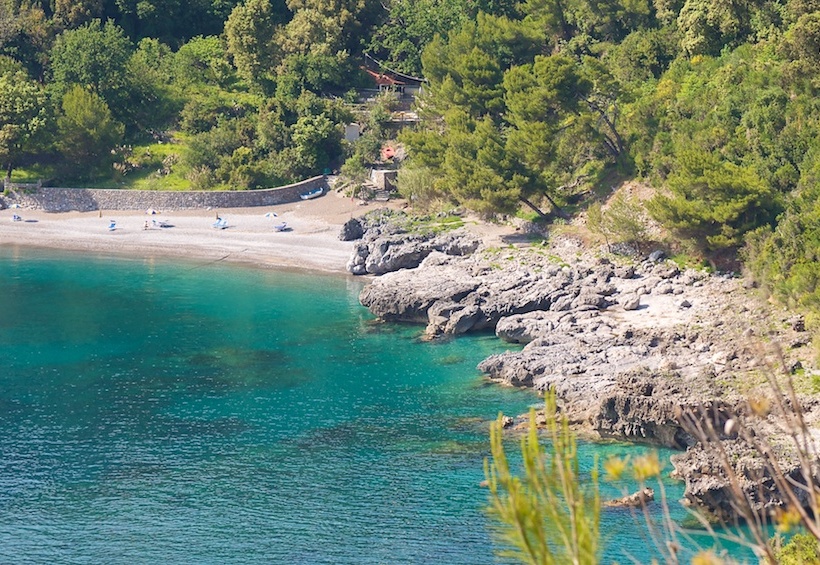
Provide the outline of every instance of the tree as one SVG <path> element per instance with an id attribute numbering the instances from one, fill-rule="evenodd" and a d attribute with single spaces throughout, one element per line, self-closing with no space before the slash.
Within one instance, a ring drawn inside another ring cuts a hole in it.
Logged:
<path id="1" fill-rule="evenodd" d="M 795 60 L 806 64 L 806 66 L 816 69 L 817 64 L 820 63 L 820 11 L 801 15 L 797 22 L 790 28 L 785 37 L 785 48 L 789 56 Z"/>
<path id="2" fill-rule="evenodd" d="M 667 179 L 668 195 L 658 195 L 648 202 L 648 209 L 653 216 L 680 236 L 693 242 L 701 251 L 709 253 L 739 246 L 745 233 L 773 221 L 779 210 L 779 200 L 775 192 L 752 169 L 721 160 L 712 153 L 690 150 L 679 157 L 677 170 Z"/>
<path id="3" fill-rule="evenodd" d="M 387 11 L 384 23 L 374 30 L 369 47 L 370 52 L 378 58 L 386 61 L 391 68 L 417 76 L 422 74 L 421 53 L 437 34 L 445 38 L 449 32 L 456 29 L 471 17 L 472 3 L 462 0 L 394 0 L 384 4 Z"/>
<path id="4" fill-rule="evenodd" d="M 250 84 L 269 90 L 275 81 L 275 70 L 281 62 L 283 54 L 277 40 L 280 28 L 290 18 L 289 10 L 278 0 L 247 0 L 234 8 L 225 24 L 228 51 L 232 56 L 239 75 Z"/>
<path id="5" fill-rule="evenodd" d="M 230 87 L 236 80 L 236 75 L 228 60 L 227 47 L 223 39 L 215 36 L 204 37 L 199 36 L 193 38 L 179 48 L 177 52 L 172 55 L 171 70 L 175 83 L 179 86 L 186 88 L 195 85 L 213 85 L 225 88 Z"/>
<path id="6" fill-rule="evenodd" d="M 36 135 L 47 124 L 47 114 L 46 97 L 42 88 L 28 77 L 21 67 L 6 59 L 5 63 L 0 60 L 0 161 L 8 179 L 11 175 L 14 166 L 31 147 Z"/>
<path id="7" fill-rule="evenodd" d="M 570 41 L 574 37 L 586 36 L 595 41 L 619 41 L 631 32 L 652 23 L 653 2 L 645 0 L 614 0 L 610 1 L 594 0 L 526 0 L 520 9 L 533 24 L 541 28 L 547 37 L 562 42 Z"/>
<path id="8" fill-rule="evenodd" d="M 376 23 L 382 7 L 380 0 L 287 0 L 288 9 L 295 15 L 287 25 L 285 41 L 302 37 L 311 37 L 319 40 L 310 45 L 302 44 L 285 50 L 292 53 L 317 49 L 331 53 L 342 51 L 351 52 L 359 47 L 364 36 L 369 35 L 369 28 Z"/>
<path id="9" fill-rule="evenodd" d="M 508 111 L 505 117 L 512 126 L 508 134 L 507 146 L 513 162 L 522 169 L 521 175 L 534 179 L 527 186 L 526 197 L 540 199 L 544 196 L 559 215 L 563 213 L 557 201 L 562 197 L 563 187 L 577 186 L 590 173 L 585 169 L 591 161 L 603 158 L 595 152 L 603 147 L 590 123 L 582 102 L 592 93 L 592 83 L 582 75 L 576 62 L 562 55 L 538 56 L 532 64 L 513 67 L 505 74 L 504 85 Z"/>
<path id="10" fill-rule="evenodd" d="M 182 106 L 182 98 L 186 95 L 181 93 L 171 84 L 172 76 L 168 70 L 172 65 L 174 56 L 166 45 L 154 39 L 145 38 L 141 40 L 127 63 L 127 80 L 129 85 L 127 94 L 129 99 L 127 116 L 131 123 L 141 130 L 152 128 L 163 128 L 175 120 Z"/>
<path id="11" fill-rule="evenodd" d="M 115 0 L 118 15 L 117 20 L 129 35 L 137 41 L 147 37 L 156 38 L 176 48 L 192 37 L 202 35 L 216 35 L 222 31 L 225 20 L 239 0 Z M 106 0 L 110 6 L 112 0 Z"/>
<path id="12" fill-rule="evenodd" d="M 467 22 L 458 31 L 447 38 L 436 37 L 427 47 L 422 55 L 424 75 L 430 81 L 429 92 L 425 102 L 435 114 L 442 115 L 449 109 L 455 107 L 468 109 L 472 117 L 480 117 L 488 113 L 499 120 L 504 110 L 503 74 L 509 67 L 529 62 L 542 46 L 529 27 L 502 17 L 495 17 L 479 14 L 476 22 Z"/>
<path id="13" fill-rule="evenodd" d="M 61 97 L 76 85 L 90 90 L 104 100 L 113 115 L 120 120 L 127 119 L 131 113 L 129 89 L 131 85 L 126 67 L 133 52 L 132 46 L 122 29 L 109 20 L 104 24 L 97 19 L 76 29 L 65 31 L 58 36 L 51 52 L 51 71 L 55 92 Z"/>
<path id="14" fill-rule="evenodd" d="M 103 0 L 55 0 L 54 5 L 54 14 L 53 19 L 66 29 L 77 27 L 82 24 L 101 17 L 103 15 L 104 5 Z"/>
<path id="15" fill-rule="evenodd" d="M 300 162 L 307 171 L 319 171 L 327 167 L 332 159 L 338 157 L 341 152 L 341 141 L 342 135 L 339 127 L 325 114 L 301 116 L 291 128 L 291 137 Z"/>
<path id="16" fill-rule="evenodd" d="M 124 126 L 112 118 L 112 114 L 104 99 L 94 92 L 76 84 L 67 91 L 62 100 L 62 113 L 57 121 L 59 136 L 57 145 L 67 164 L 69 173 L 83 175 L 84 172 L 96 169 L 103 170 L 112 162 L 112 149 L 121 142 L 124 132 Z"/>
<path id="17" fill-rule="evenodd" d="M 48 54 L 53 40 L 54 26 L 44 10 L 37 2 L 19 2 L 15 0 L 0 0 L 0 54 L 11 56 L 21 62 L 30 76 L 42 80 L 43 70 L 48 61 Z"/>
<path id="18" fill-rule="evenodd" d="M 514 213 L 520 204 L 521 187 L 518 183 L 519 179 L 511 174 L 502 137 L 490 117 L 486 117 L 476 122 L 465 120 L 459 125 L 453 124 L 447 138 L 448 145 L 442 166 L 443 177 L 439 185 L 444 191 L 458 202 L 486 216 L 490 216 L 495 213 Z"/>
<path id="19" fill-rule="evenodd" d="M 742 0 L 726 0 L 719 2 L 714 2 L 710 0 L 686 0 L 677 20 L 681 35 L 681 48 L 688 54 L 717 54 L 724 45 L 735 46 L 746 38 L 752 32 L 751 27 L 753 2 Z"/>
<path id="20" fill-rule="evenodd" d="M 15 36 L 17 32 L 17 24 L 14 7 L 12 0 L 0 0 L 0 49 Z"/>
<path id="21" fill-rule="evenodd" d="M 808 307 L 815 312 L 820 305 L 820 151 L 814 147 L 806 157 L 802 166 L 801 180 L 798 188 L 788 201 L 784 212 L 778 219 L 777 225 L 772 229 L 765 227 L 751 234 L 747 239 L 743 255 L 746 264 L 762 287 L 780 301 L 790 307 Z"/>

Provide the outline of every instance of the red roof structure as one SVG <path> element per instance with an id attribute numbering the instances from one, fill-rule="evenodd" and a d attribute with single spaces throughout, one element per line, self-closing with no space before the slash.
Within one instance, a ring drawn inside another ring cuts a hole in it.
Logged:
<path id="1" fill-rule="evenodd" d="M 381 150 L 381 155 L 383 162 L 393 158 L 395 155 L 395 148 L 389 145 L 385 145 Z"/>
<path id="2" fill-rule="evenodd" d="M 371 76 L 379 87 L 385 87 L 402 86 L 406 84 L 405 82 L 401 81 L 390 76 L 386 74 L 376 72 L 367 68 L 363 69 Z"/>

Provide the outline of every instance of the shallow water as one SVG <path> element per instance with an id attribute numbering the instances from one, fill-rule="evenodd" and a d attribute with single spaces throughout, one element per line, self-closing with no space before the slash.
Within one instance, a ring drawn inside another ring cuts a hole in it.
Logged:
<path id="1" fill-rule="evenodd" d="M 356 299 L 362 283 L 347 278 L 288 273 L 211 264 L 117 259 L 0 248 L 0 545 L 0 563 L 417 563 L 472 564 L 495 561 L 484 514 L 483 461 L 488 452 L 487 423 L 500 411 L 517 415 L 539 400 L 530 393 L 487 384 L 474 368 L 479 360 L 506 347 L 489 334 L 430 344 L 417 340 L 419 328 L 375 324 Z M 624 510 L 604 510 L 605 561 L 647 562 L 653 553 L 641 519 Z M 585 473 L 596 455 L 637 453 L 636 446 L 583 444 L 581 448 Z M 636 485 L 605 485 L 605 498 Z M 668 481 L 670 501 L 680 497 L 681 485 Z"/>

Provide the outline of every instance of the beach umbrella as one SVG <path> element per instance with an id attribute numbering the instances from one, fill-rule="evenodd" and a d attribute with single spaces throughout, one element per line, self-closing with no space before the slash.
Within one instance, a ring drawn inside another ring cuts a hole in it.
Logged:
<path id="1" fill-rule="evenodd" d="M 273 217 L 277 217 L 279 216 L 275 213 L 273 212 L 269 212 L 264 215 L 264 216 L 268 218 Z"/>

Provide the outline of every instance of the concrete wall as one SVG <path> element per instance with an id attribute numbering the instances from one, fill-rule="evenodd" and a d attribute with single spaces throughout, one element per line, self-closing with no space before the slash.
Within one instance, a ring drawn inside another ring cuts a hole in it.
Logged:
<path id="1" fill-rule="evenodd" d="M 151 208 L 162 210 L 172 210 L 218 208 L 233 208 L 267 206 L 292 202 L 300 200 L 300 194 L 319 187 L 327 189 L 325 176 L 318 176 L 294 184 L 270 189 L 231 191 L 155 191 L 112 189 L 79 189 L 46 187 L 16 188 L 10 185 L 4 195 L 0 195 L 0 206 L 7 207 L 15 203 L 25 208 L 41 209 L 49 212 L 110 210 L 143 210 Z"/>
<path id="2" fill-rule="evenodd" d="M 396 170 L 375 170 L 371 170 L 370 178 L 372 183 L 377 186 L 381 190 L 385 190 L 392 191 L 396 190 L 397 172 Z"/>

